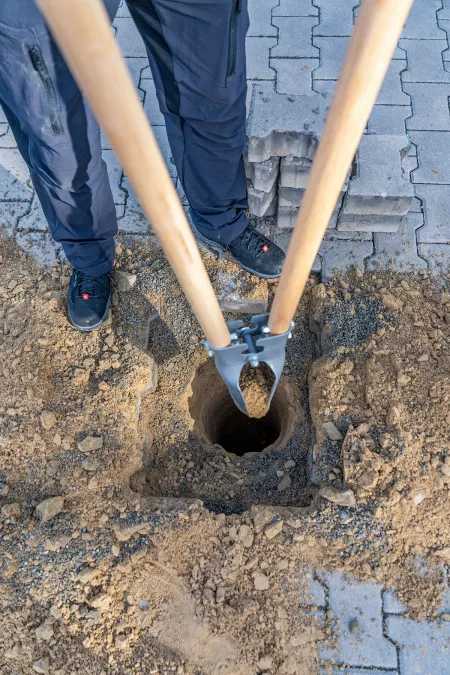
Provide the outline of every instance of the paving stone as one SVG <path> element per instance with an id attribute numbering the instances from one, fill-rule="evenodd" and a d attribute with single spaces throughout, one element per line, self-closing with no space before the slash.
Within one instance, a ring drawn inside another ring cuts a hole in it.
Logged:
<path id="1" fill-rule="evenodd" d="M 343 208 L 343 214 L 399 216 L 406 214 L 414 196 L 414 190 L 411 184 L 402 177 L 401 152 L 407 145 L 407 140 L 405 136 L 385 135 L 363 135 L 357 153 L 357 176 L 350 180 Z"/>
<path id="2" fill-rule="evenodd" d="M 280 168 L 280 186 L 285 187 L 305 189 L 312 163 L 309 159 L 294 157 L 290 155 L 281 159 Z"/>
<path id="3" fill-rule="evenodd" d="M 16 242 L 25 252 L 30 253 L 37 262 L 42 265 L 49 266 L 58 260 L 62 251 L 62 247 L 54 241 L 49 233 L 39 232 L 32 232 L 18 231 L 15 236 Z"/>
<path id="4" fill-rule="evenodd" d="M 358 232 L 350 232 L 340 231 L 336 229 L 327 229 L 324 236 L 324 241 L 368 241 L 372 242 L 373 236 L 371 232 L 366 232 L 362 231 Z"/>
<path id="5" fill-rule="evenodd" d="M 271 53 L 271 57 L 289 57 L 293 58 L 310 57 L 319 57 L 318 49 L 311 44 L 311 32 L 312 28 L 317 22 L 316 18 L 304 17 L 281 17 L 277 16 L 272 19 L 273 24 L 279 29 L 278 45 L 272 48 Z"/>
<path id="6" fill-rule="evenodd" d="M 278 230 L 273 233 L 272 237 L 274 242 L 285 252 L 287 252 L 291 237 L 292 233 L 290 230 Z M 312 267 L 312 273 L 320 274 L 322 270 L 322 260 L 320 256 L 316 256 L 316 257 Z"/>
<path id="7" fill-rule="evenodd" d="M 404 222 L 404 216 L 398 215 L 380 215 L 372 214 L 368 215 L 346 214 L 341 212 L 339 216 L 337 227 L 338 231 L 351 232 L 364 232 L 393 233 L 397 232 L 400 227 Z"/>
<path id="8" fill-rule="evenodd" d="M 356 266 L 362 271 L 364 271 L 364 260 L 373 254 L 373 242 L 347 241 L 340 240 L 338 241 L 323 241 L 318 253 L 322 259 L 322 278 L 325 280 L 332 278 L 335 270 L 340 271 L 347 271 L 351 266 Z"/>
<path id="9" fill-rule="evenodd" d="M 383 603 L 383 609 L 384 613 L 389 614 L 401 614 L 407 612 L 407 607 L 400 601 L 396 595 L 393 590 L 387 590 L 382 593 Z"/>
<path id="10" fill-rule="evenodd" d="M 300 95 L 312 95 L 312 74 L 314 70 L 319 64 L 319 59 L 280 59 L 270 59 L 270 67 L 276 71 L 276 89 L 277 93 Z"/>
<path id="11" fill-rule="evenodd" d="M 0 123 L 0 148 L 16 148 L 16 142 L 13 134 L 8 124 L 6 123 Z"/>
<path id="12" fill-rule="evenodd" d="M 404 83 L 404 91 L 412 96 L 412 117 L 406 120 L 406 126 L 407 130 L 450 131 L 450 117 L 449 106 L 450 84 L 426 83 Z"/>
<path id="13" fill-rule="evenodd" d="M 20 218 L 30 209 L 30 203 L 23 201 L 19 202 L 9 201 L 7 202 L 0 202 L 0 232 L 5 232 L 9 237 L 13 233 Z"/>
<path id="14" fill-rule="evenodd" d="M 146 50 L 142 39 L 132 19 L 119 17 L 114 20 L 114 26 L 117 30 L 116 35 L 121 51 L 125 57 L 146 57 Z"/>
<path id="15" fill-rule="evenodd" d="M 417 196 L 413 199 L 409 212 L 414 212 L 421 213 L 422 211 L 422 205 L 420 200 Z M 417 188 L 421 186 L 417 186 L 416 185 L 415 190 L 417 193 Z"/>
<path id="16" fill-rule="evenodd" d="M 418 244 L 418 253 L 428 262 L 429 268 L 432 273 L 437 275 L 450 273 L 450 245 L 440 244 Z"/>
<path id="17" fill-rule="evenodd" d="M 392 234 L 374 234 L 374 243 L 375 253 L 367 262 L 368 268 L 373 269 L 389 269 L 402 272 L 409 271 L 416 269 L 427 269 L 427 263 L 418 253 L 416 238 L 416 232 L 423 224 L 423 214 L 419 213 L 409 213 L 406 217 L 396 233 Z M 390 606 L 395 603 L 392 599 Z M 385 608 L 385 612 L 389 611 Z"/>
<path id="18" fill-rule="evenodd" d="M 250 186 L 247 191 L 248 201 L 248 209 L 250 213 L 258 217 L 263 217 L 266 213 L 276 197 L 277 193 L 277 185 L 275 181 L 270 191 L 268 192 L 257 191 L 253 186 Z"/>
<path id="19" fill-rule="evenodd" d="M 255 190 L 266 192 L 270 191 L 277 180 L 279 175 L 280 162 L 280 158 L 276 157 L 272 157 L 264 162 L 258 163 L 252 163 L 246 162 L 246 173 L 247 177 L 251 182 Z"/>
<path id="20" fill-rule="evenodd" d="M 298 96 L 278 94 L 271 90 L 265 85 L 254 87 L 250 113 L 247 126 L 248 146 L 248 159 L 252 162 L 262 162 L 273 156 L 285 156 L 289 154 L 299 157 L 312 157 L 322 130 L 330 99 L 319 94 L 312 96 Z"/>
<path id="21" fill-rule="evenodd" d="M 272 10 L 277 4 L 279 0 L 249 0 L 248 7 L 250 22 L 250 26 L 247 35 L 250 36 L 277 36 L 277 31 L 276 27 L 272 25 L 271 21 L 272 15 Z"/>
<path id="22" fill-rule="evenodd" d="M 318 16 L 318 8 L 312 4 L 311 0 L 279 0 L 279 5 L 273 9 L 272 16 Z"/>
<path id="23" fill-rule="evenodd" d="M 450 243 L 450 227 L 449 223 L 450 203 L 450 185 L 417 185 L 415 188 L 416 196 L 422 200 L 425 219 L 425 224 L 423 228 L 419 230 L 417 234 L 419 243 Z"/>
<path id="24" fill-rule="evenodd" d="M 450 622 L 440 621 L 430 623 L 426 622 L 417 622 L 405 617 L 391 615 L 386 618 L 386 625 L 387 635 L 399 645 L 399 651 L 400 671 L 402 675 L 430 675 L 434 673 L 444 674 L 449 672 L 450 654 Z"/>
<path id="25" fill-rule="evenodd" d="M 449 48 L 446 39 L 436 40 L 405 40 L 401 39 L 398 44 L 405 49 L 407 56 L 408 67 L 402 74 L 402 83 L 411 82 L 450 82 L 450 74 L 445 71 L 443 67 L 443 52 Z"/>
<path id="26" fill-rule="evenodd" d="M 48 230 L 48 224 L 44 214 L 39 200 L 36 194 L 34 194 L 31 204 L 31 206 L 23 216 L 19 220 L 17 224 L 18 229 L 23 230 L 23 229 L 38 230 L 43 232 Z"/>
<path id="27" fill-rule="evenodd" d="M 382 671 L 370 669 L 350 668 L 345 667 L 333 668 L 329 668 L 327 665 L 319 670 L 319 675 L 378 675 L 399 675 L 398 671 L 391 670 L 387 670 L 383 669 Z"/>
<path id="28" fill-rule="evenodd" d="M 401 82 L 401 73 L 407 65 L 406 61 L 400 60 L 392 60 L 387 72 L 378 96 L 376 103 L 382 105 L 402 105 L 406 106 L 410 105 L 410 98 L 403 92 Z"/>
<path id="29" fill-rule="evenodd" d="M 331 645 L 320 644 L 319 652 L 321 660 L 329 661 L 335 664 L 349 663 L 354 667 L 375 667 L 397 669 L 397 655 L 395 646 L 383 636 L 383 624 L 381 594 L 381 589 L 379 585 L 367 583 L 360 583 L 354 580 L 346 579 L 343 574 L 334 573 L 326 577 L 329 594 L 329 606 L 334 616 L 335 621 L 330 622 L 333 636 Z M 336 245 L 342 247 L 350 245 L 369 248 L 370 244 L 365 243 L 341 242 L 324 242 L 328 245 Z M 356 634 L 352 634 L 349 629 L 349 624 L 354 619 L 358 619 L 359 629 Z"/>
<path id="30" fill-rule="evenodd" d="M 247 67 L 247 75 L 250 80 L 274 80 L 276 75 L 275 71 L 269 65 L 269 49 L 277 44 L 276 38 L 248 37 L 246 41 Z"/>
<path id="31" fill-rule="evenodd" d="M 340 72 L 348 44 L 348 38 L 344 37 L 314 37 L 313 41 L 320 51 L 320 67 L 314 73 L 314 78 L 320 80 L 338 80 Z"/>
<path id="32" fill-rule="evenodd" d="M 130 72 L 133 81 L 136 86 L 138 86 L 140 82 L 142 73 L 148 67 L 148 61 L 147 57 L 130 57 L 125 59 L 126 64 Z"/>
<path id="33" fill-rule="evenodd" d="M 106 164 L 111 187 L 115 204 L 125 204 L 125 191 L 121 188 L 121 184 L 123 173 L 122 169 L 113 151 L 111 150 L 102 150 L 102 156 Z"/>
<path id="34" fill-rule="evenodd" d="M 403 159 L 402 164 L 402 168 L 404 179 L 410 181 L 411 179 L 411 175 L 412 171 L 416 170 L 418 166 L 418 158 L 415 156 L 408 156 Z M 411 206 L 410 209 L 411 211 Z"/>
<path id="35" fill-rule="evenodd" d="M 278 204 L 277 217 L 277 227 L 282 230 L 288 229 L 292 230 L 295 226 L 299 209 L 300 208 L 287 207 L 283 207 Z M 337 221 L 338 219 L 339 209 L 337 209 L 333 212 L 327 227 L 329 230 L 336 228 Z"/>
<path id="36" fill-rule="evenodd" d="M 338 2 L 330 2 L 330 0 L 315 0 L 315 4 L 320 8 L 320 23 L 313 28 L 313 36 L 351 36 L 353 29 L 353 9 L 356 4 L 354 0 L 341 0 Z"/>
<path id="37" fill-rule="evenodd" d="M 284 207 L 288 208 L 299 207 L 301 203 L 305 190 L 302 188 L 295 188 L 279 186 L 279 203 L 280 207 Z M 336 203 L 334 210 L 340 209 L 345 191 L 344 188 L 340 194 Z"/>
<path id="38" fill-rule="evenodd" d="M 368 124 L 369 133 L 383 135 L 406 134 L 405 120 L 411 116 L 412 110 L 410 106 L 386 105 L 378 105 L 377 103 L 374 107 L 370 116 Z"/>
<path id="39" fill-rule="evenodd" d="M 437 21 L 436 11 L 441 8 L 441 0 L 415 0 L 411 10 L 402 34 L 402 38 L 415 39 L 433 39 L 440 40 L 445 39 L 444 32 L 438 28 Z"/>
<path id="40" fill-rule="evenodd" d="M 412 179 L 414 183 L 450 184 L 450 132 L 434 131 L 412 131 L 410 134 L 410 139 L 417 147 L 417 152 L 419 160 L 419 168 L 412 173 Z"/>
<path id="41" fill-rule="evenodd" d="M 0 105 L 0 124 L 8 124 L 8 122 L 2 107 Z"/>
<path id="42" fill-rule="evenodd" d="M 128 7 L 125 1 L 126 0 L 121 0 L 121 1 L 116 14 L 116 17 L 127 18 L 131 16 L 129 12 Z"/>
<path id="43" fill-rule="evenodd" d="M 125 177 L 122 183 L 127 195 L 126 204 L 124 214 L 119 220 L 119 231 L 130 234 L 144 234 L 149 232 L 149 223 L 132 189 L 127 177 Z M 179 197 L 183 201 L 184 192 L 180 186 L 177 190 Z M 177 187 L 178 179 L 172 176 L 175 187 Z"/>
<path id="44" fill-rule="evenodd" d="M 31 200 L 32 192 L 30 181 L 29 171 L 27 166 L 16 148 L 0 149 L 0 200 Z"/>
<path id="45" fill-rule="evenodd" d="M 163 126 L 165 123 L 164 117 L 160 110 L 160 109 L 153 80 L 146 80 L 141 82 L 140 88 L 144 93 L 144 109 L 152 126 Z"/>

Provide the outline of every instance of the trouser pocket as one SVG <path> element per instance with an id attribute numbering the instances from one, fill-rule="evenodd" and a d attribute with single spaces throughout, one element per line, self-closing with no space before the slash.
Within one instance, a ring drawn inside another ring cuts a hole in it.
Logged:
<path id="1" fill-rule="evenodd" d="M 64 130 L 61 119 L 59 105 L 56 90 L 43 57 L 41 49 L 38 45 L 32 45 L 27 48 L 32 65 L 40 80 L 43 88 L 47 109 L 48 116 L 51 129 L 54 135 L 60 135 L 64 134 Z"/>
<path id="2" fill-rule="evenodd" d="M 227 79 L 235 74 L 236 70 L 238 39 L 238 25 L 239 15 L 241 11 L 241 0 L 232 0 L 233 4 L 230 22 L 228 48 Z"/>

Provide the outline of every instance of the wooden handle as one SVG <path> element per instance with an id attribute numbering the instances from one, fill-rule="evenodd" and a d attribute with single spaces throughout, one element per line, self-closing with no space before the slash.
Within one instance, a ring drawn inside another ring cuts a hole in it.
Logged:
<path id="1" fill-rule="evenodd" d="M 149 220 L 210 344 L 218 349 L 230 345 L 230 336 L 190 227 L 127 69 L 111 30 L 107 13 L 101 0 L 36 0 L 75 78 L 106 134 Z"/>
<path id="2" fill-rule="evenodd" d="M 269 324 L 272 334 L 280 334 L 288 331 L 346 176 L 374 104 L 413 1 L 409 0 L 363 0 L 338 83 L 308 181 L 288 250 L 285 264 L 270 314 Z"/>

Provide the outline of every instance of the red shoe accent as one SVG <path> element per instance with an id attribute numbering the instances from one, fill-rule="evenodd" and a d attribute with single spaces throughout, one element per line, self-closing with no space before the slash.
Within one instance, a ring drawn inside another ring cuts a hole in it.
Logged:
<path id="1" fill-rule="evenodd" d="M 87 300 L 86 301 L 90 299 L 90 297 L 88 293 L 83 293 L 82 296 L 83 300 Z"/>
<path id="2" fill-rule="evenodd" d="M 266 253 L 269 249 L 268 245 L 264 244 L 266 245 L 263 245 L 261 251 L 262 249 L 262 252 Z"/>

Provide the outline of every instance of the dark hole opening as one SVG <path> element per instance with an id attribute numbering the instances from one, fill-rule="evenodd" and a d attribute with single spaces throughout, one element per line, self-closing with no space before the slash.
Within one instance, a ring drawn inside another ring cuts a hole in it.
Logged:
<path id="1" fill-rule="evenodd" d="M 224 449 L 237 455 L 241 456 L 249 452 L 259 452 L 276 442 L 281 430 L 279 418 L 271 410 L 262 418 L 256 419 L 248 417 L 233 405 L 228 404 L 225 411 L 220 414 L 214 429 L 213 438 L 213 442 L 221 445 Z"/>

